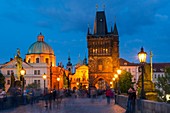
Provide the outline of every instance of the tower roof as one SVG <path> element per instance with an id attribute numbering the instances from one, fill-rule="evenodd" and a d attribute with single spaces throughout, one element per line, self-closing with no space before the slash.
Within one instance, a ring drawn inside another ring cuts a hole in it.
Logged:
<path id="1" fill-rule="evenodd" d="M 96 16 L 94 24 L 94 35 L 103 35 L 107 34 L 107 26 L 105 12 L 103 11 L 97 11 L 96 14 Z"/>
<path id="2" fill-rule="evenodd" d="M 113 33 L 114 35 L 118 35 L 118 29 L 117 31 L 116 21 L 114 24 L 114 28 Z"/>

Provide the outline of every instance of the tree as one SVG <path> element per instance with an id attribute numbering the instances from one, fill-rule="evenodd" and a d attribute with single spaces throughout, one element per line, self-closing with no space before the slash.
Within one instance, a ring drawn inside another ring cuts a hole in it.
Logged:
<path id="1" fill-rule="evenodd" d="M 29 85 L 25 87 L 27 88 L 32 88 L 36 89 L 40 88 L 40 84 L 34 83 L 30 84 L 27 84 Z"/>
<path id="2" fill-rule="evenodd" d="M 5 86 L 5 78 L 1 72 L 0 75 L 0 88 L 3 88 L 4 90 Z"/>
<path id="3" fill-rule="evenodd" d="M 132 81 L 132 77 L 131 73 L 130 73 L 126 71 L 122 71 L 121 75 L 119 77 L 119 82 L 118 80 L 119 84 L 119 85 L 121 93 L 127 93 L 127 90 L 131 87 Z"/>
<path id="4" fill-rule="evenodd" d="M 170 67 L 166 67 L 168 68 L 165 68 L 165 76 L 161 77 L 158 77 L 157 82 L 155 84 L 157 89 L 158 97 L 158 101 L 161 101 L 166 102 L 167 100 L 166 99 L 166 95 L 169 94 L 170 94 Z"/>

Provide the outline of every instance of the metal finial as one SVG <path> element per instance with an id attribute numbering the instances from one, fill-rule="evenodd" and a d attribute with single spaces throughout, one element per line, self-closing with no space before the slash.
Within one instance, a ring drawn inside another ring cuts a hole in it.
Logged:
<path id="1" fill-rule="evenodd" d="M 96 10 L 98 10 L 98 4 L 96 4 Z"/>

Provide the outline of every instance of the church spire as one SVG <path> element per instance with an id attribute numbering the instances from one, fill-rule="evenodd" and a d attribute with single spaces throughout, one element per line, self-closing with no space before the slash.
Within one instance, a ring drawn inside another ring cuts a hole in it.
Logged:
<path id="1" fill-rule="evenodd" d="M 68 55 L 68 59 L 67 68 L 71 73 L 72 71 L 72 65 L 70 56 L 70 52 Z"/>
<path id="2" fill-rule="evenodd" d="M 42 42 L 44 41 L 44 37 L 41 32 L 40 33 L 37 37 L 38 42 L 39 41 L 43 41 Z"/>
<path id="3" fill-rule="evenodd" d="M 118 35 L 118 32 L 116 22 L 116 18 L 115 16 L 115 20 L 113 33 L 114 35 Z"/>
<path id="4" fill-rule="evenodd" d="M 91 34 L 90 33 L 90 30 L 89 25 L 88 23 L 88 28 L 87 35 Z"/>
<path id="5" fill-rule="evenodd" d="M 83 64 L 86 65 L 87 65 L 87 61 L 86 54 L 85 55 L 85 59 L 84 57 Z"/>

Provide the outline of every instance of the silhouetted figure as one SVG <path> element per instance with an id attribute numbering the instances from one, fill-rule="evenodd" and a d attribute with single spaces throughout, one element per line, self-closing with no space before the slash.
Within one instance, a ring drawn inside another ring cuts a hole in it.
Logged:
<path id="1" fill-rule="evenodd" d="M 126 113 L 135 113 L 135 105 L 136 93 L 135 89 L 132 87 L 130 87 L 128 91 L 128 97 L 127 108 Z"/>

